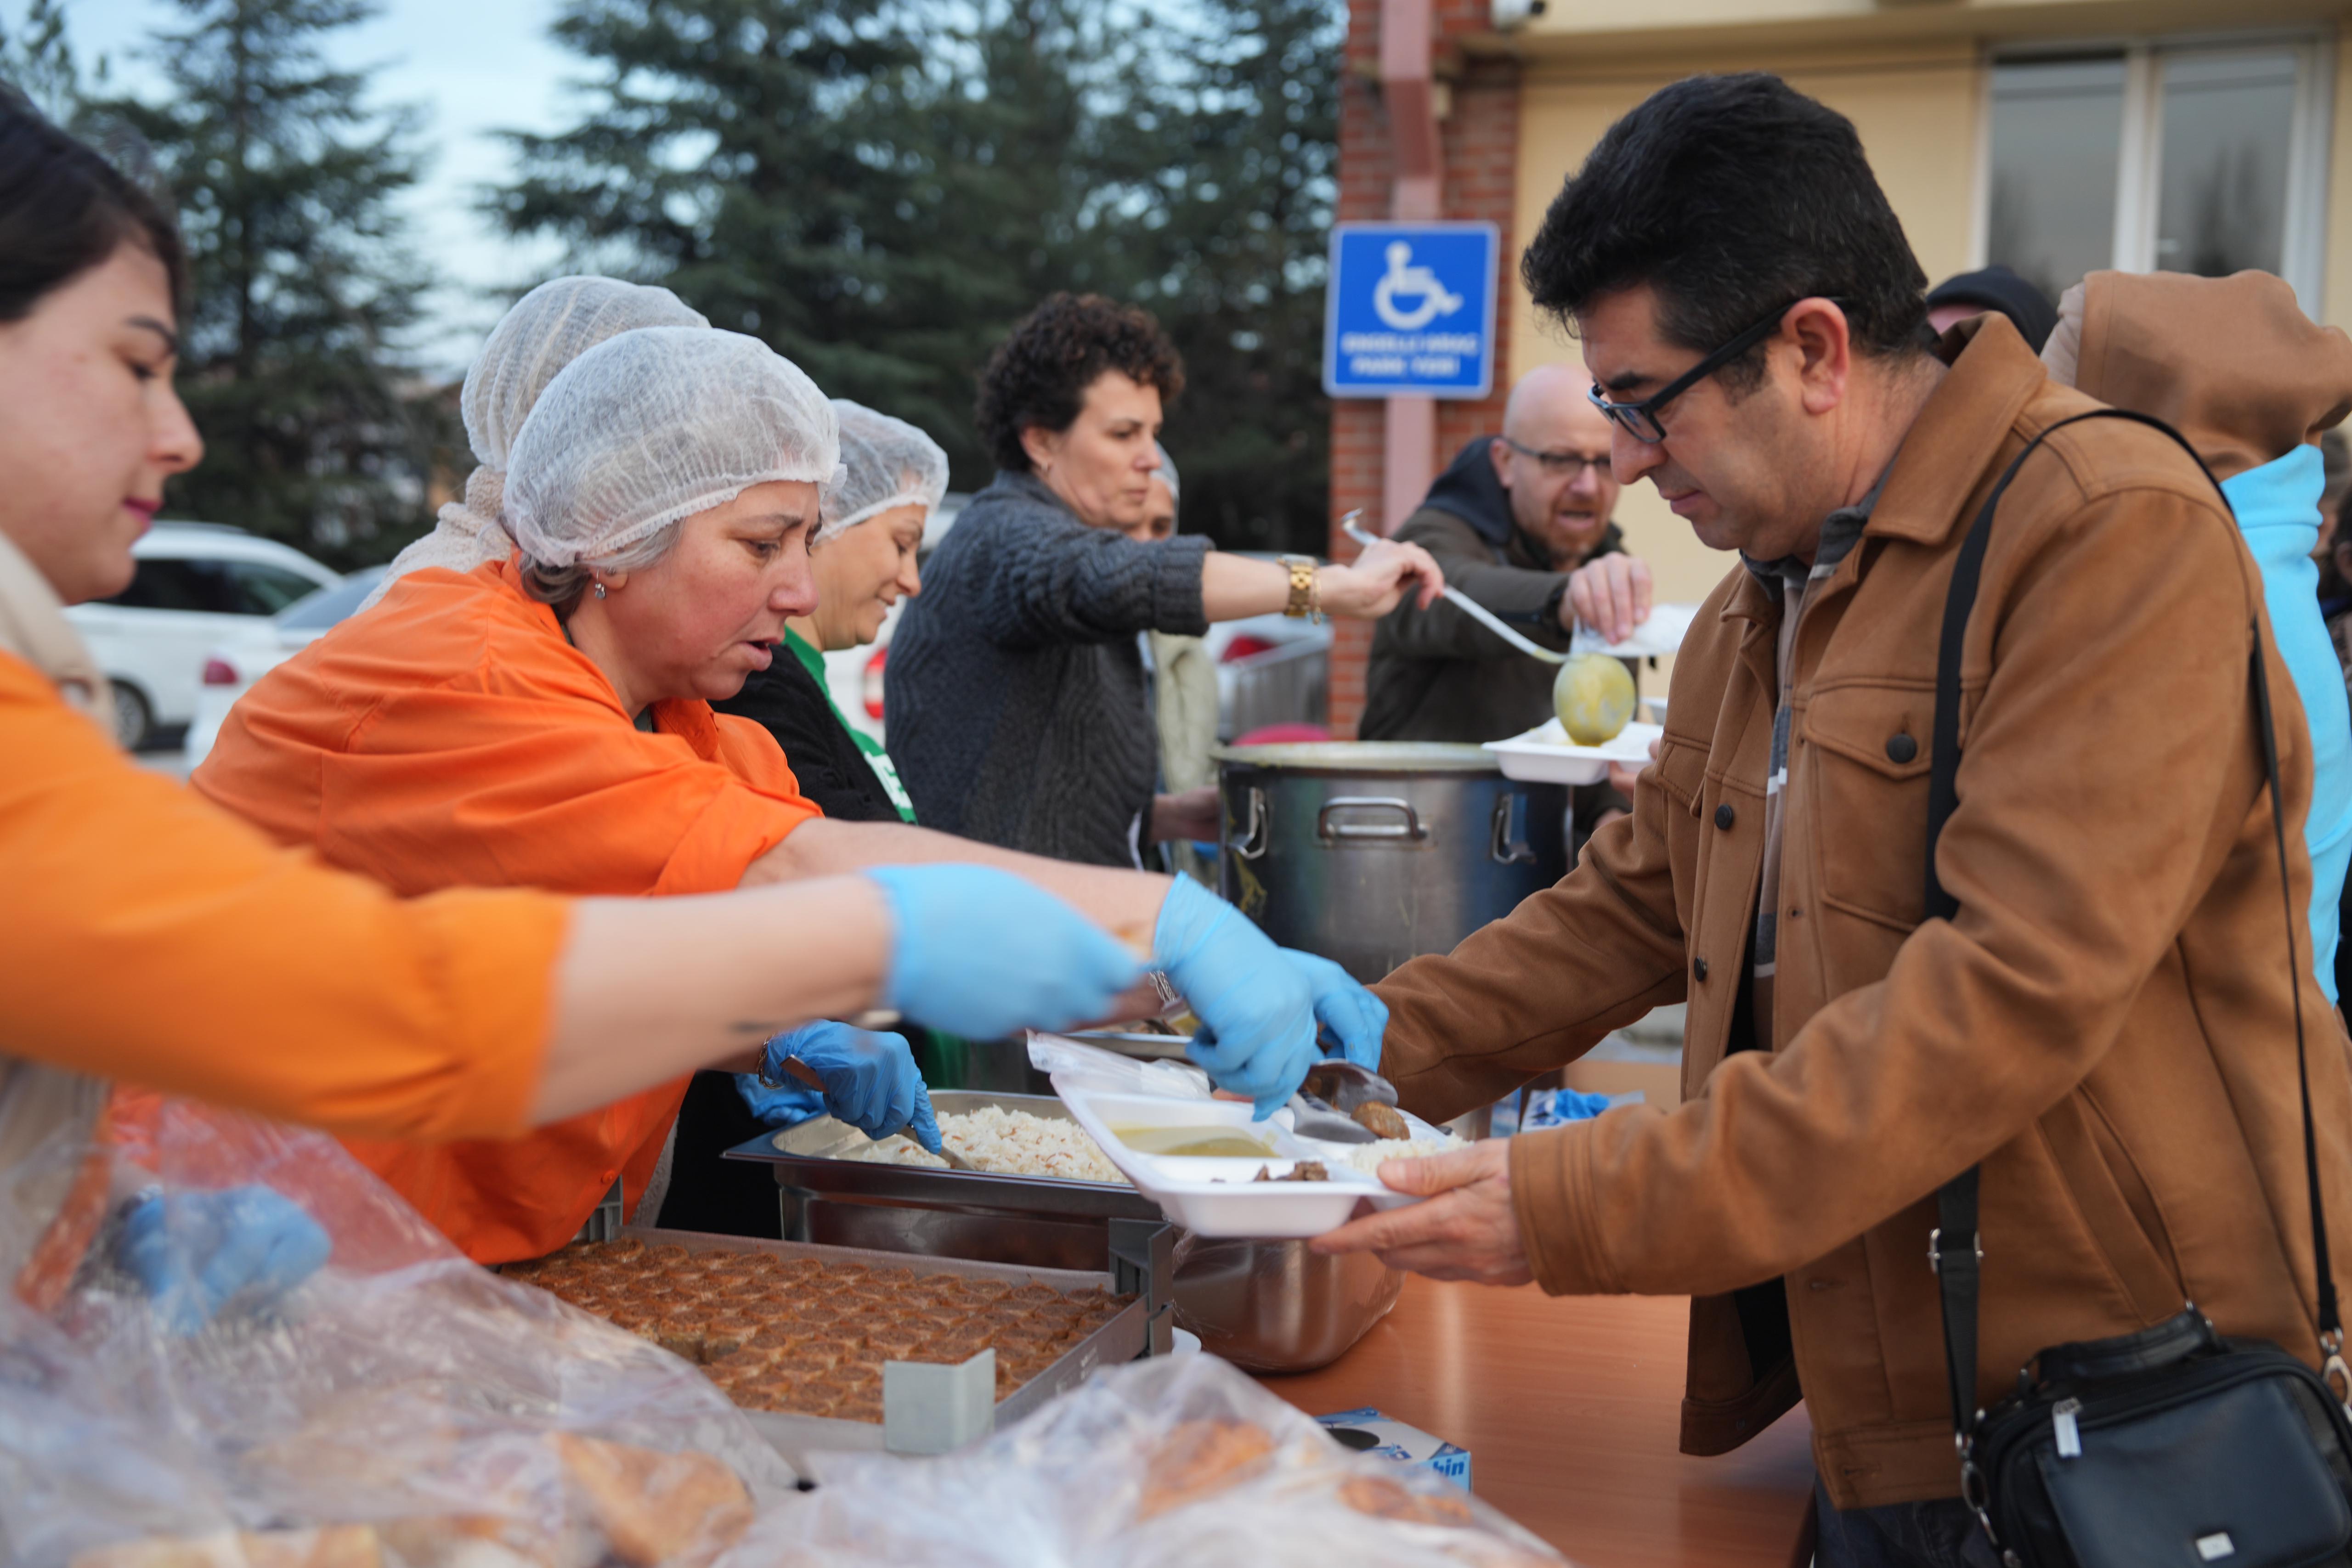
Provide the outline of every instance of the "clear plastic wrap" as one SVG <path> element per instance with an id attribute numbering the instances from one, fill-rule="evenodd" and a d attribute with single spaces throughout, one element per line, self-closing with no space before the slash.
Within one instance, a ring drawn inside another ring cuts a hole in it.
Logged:
<path id="1" fill-rule="evenodd" d="M 1207 1100 L 1213 1096 L 1206 1072 L 1188 1063 L 1167 1059 L 1138 1060 L 1059 1035 L 1033 1032 L 1027 1039 L 1031 1067 L 1054 1078 L 1057 1089 L 1067 1087 L 1105 1093 L 1145 1094 L 1175 1099 Z"/>
<path id="2" fill-rule="evenodd" d="M 1186 1354 L 1113 1367 L 1022 1422 L 961 1453 L 925 1461 L 862 1454 L 814 1456 L 818 1490 L 772 1507 L 719 1561 L 718 1568 L 842 1568 L 876 1563 L 908 1568 L 1193 1568 L 1205 1564 L 1345 1565 L 1349 1568 L 1526 1568 L 1562 1562 L 1548 1546 L 1465 1491 L 1431 1473 L 1348 1452 L 1306 1416 L 1215 1357 Z"/>
<path id="3" fill-rule="evenodd" d="M 331 1139 L 182 1103 L 119 1094 L 111 1118 L 110 1209 L 132 1192 L 185 1193 L 260 1183 L 299 1204 L 332 1239 L 326 1267 L 268 1306 L 236 1301 L 200 1333 L 169 1333 L 135 1281 L 114 1266 L 110 1225 L 98 1226 L 61 1295 L 45 1312 L 0 1294 L 0 1561 L 42 1568 L 556 1568 L 705 1562 L 764 1503 L 791 1494 L 794 1478 L 728 1400 L 691 1367 L 644 1340 L 472 1264 Z M 63 1125 L 37 1149 L 19 1152 L 19 1169 L 79 1167 L 94 1149 L 85 1129 Z"/>

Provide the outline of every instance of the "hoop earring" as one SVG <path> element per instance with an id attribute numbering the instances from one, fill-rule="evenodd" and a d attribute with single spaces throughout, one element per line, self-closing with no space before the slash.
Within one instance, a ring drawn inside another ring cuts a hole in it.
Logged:
<path id="1" fill-rule="evenodd" d="M 593 596 L 599 601 L 604 600 L 607 596 L 607 591 L 605 584 L 600 581 L 593 584 Z"/>

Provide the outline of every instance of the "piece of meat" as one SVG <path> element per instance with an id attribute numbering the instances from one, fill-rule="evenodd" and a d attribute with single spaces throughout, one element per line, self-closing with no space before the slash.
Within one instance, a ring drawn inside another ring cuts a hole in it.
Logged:
<path id="1" fill-rule="evenodd" d="M 1356 1107 L 1351 1118 L 1381 1140 L 1408 1140 L 1413 1135 L 1411 1126 L 1395 1108 L 1377 1102 L 1369 1101 Z"/>

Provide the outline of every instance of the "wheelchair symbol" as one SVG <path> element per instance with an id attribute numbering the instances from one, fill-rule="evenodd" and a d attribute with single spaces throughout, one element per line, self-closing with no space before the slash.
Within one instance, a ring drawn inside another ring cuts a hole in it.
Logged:
<path id="1" fill-rule="evenodd" d="M 1429 267 L 1411 265 L 1411 246 L 1398 240 L 1386 246 L 1388 270 L 1374 289 L 1373 305 L 1380 319 L 1392 330 L 1406 331 L 1420 329 L 1437 318 L 1458 311 L 1465 304 L 1463 298 L 1448 291 Z M 1400 308 L 1395 302 L 1399 298 L 1418 298 L 1421 303 L 1410 309 Z"/>

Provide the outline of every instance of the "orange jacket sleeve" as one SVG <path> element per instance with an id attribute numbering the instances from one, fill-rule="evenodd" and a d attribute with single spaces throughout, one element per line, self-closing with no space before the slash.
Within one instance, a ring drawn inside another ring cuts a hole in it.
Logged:
<path id="1" fill-rule="evenodd" d="M 0 654 L 0 1051 L 338 1132 L 433 1139 L 505 1134 L 523 1128 L 550 1028 L 551 975 L 569 925 L 564 901 L 524 891 L 455 892 L 404 903 L 373 883 L 321 867 L 306 852 L 275 850 L 252 830 L 161 777 L 132 766 L 28 664 Z"/>
<path id="2" fill-rule="evenodd" d="M 565 642 L 549 610 L 523 599 L 496 568 L 470 575 L 425 572 L 263 677 L 236 705 L 192 786 L 284 844 L 314 846 L 325 860 L 413 894 L 454 885 L 530 886 L 570 894 L 628 896 L 719 892 L 734 888 L 751 863 L 815 814 L 771 737 L 742 720 L 719 721 L 702 702 L 666 701 L 655 706 L 659 734 L 634 729 L 601 671 Z"/>

